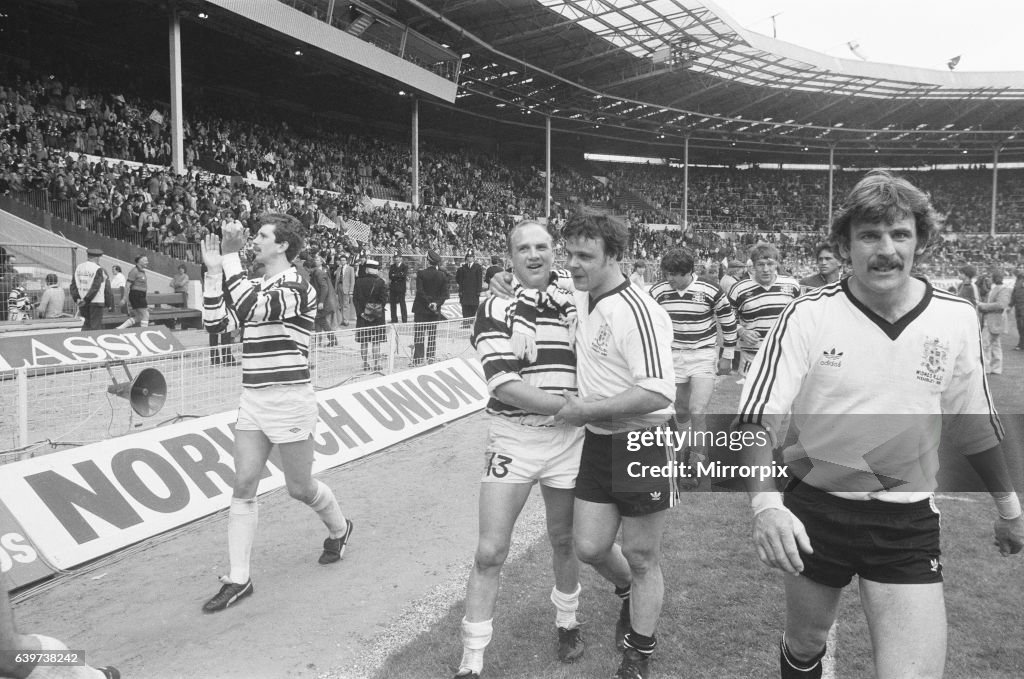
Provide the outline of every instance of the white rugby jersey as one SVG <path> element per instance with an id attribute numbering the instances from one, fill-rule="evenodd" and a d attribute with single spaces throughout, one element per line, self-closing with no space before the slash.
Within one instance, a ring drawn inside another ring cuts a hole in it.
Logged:
<path id="1" fill-rule="evenodd" d="M 243 331 L 243 387 L 258 388 L 278 385 L 307 383 L 311 380 L 308 360 L 310 337 L 313 331 L 317 304 L 316 290 L 302 279 L 293 266 L 268 279 L 251 280 L 246 277 L 237 252 L 223 256 L 223 277 L 206 274 L 204 284 L 204 300 L 203 319 L 206 330 L 211 333 L 231 332 L 241 327 Z"/>
<path id="2" fill-rule="evenodd" d="M 772 285 L 765 287 L 758 283 L 752 278 L 739 281 L 729 290 L 728 299 L 735 309 L 739 324 L 756 332 L 759 339 L 754 343 L 740 339 L 740 351 L 751 353 L 757 352 L 764 338 L 786 306 L 800 294 L 800 285 L 793 277 L 778 275 Z"/>
<path id="3" fill-rule="evenodd" d="M 578 291 L 574 292 L 578 318 L 576 341 L 579 392 L 583 400 L 612 397 L 635 386 L 660 394 L 669 399 L 668 405 L 652 413 L 586 424 L 587 428 L 599 434 L 620 433 L 662 424 L 674 414 L 675 380 L 671 351 L 673 335 L 672 324 L 667 312 L 640 287 L 627 281 L 592 302 L 588 292 Z"/>
<path id="4" fill-rule="evenodd" d="M 783 312 L 754 361 L 742 391 L 739 421 L 774 428 L 789 411 L 799 431 L 799 442 L 784 451 L 792 473 L 814 486 L 845 498 L 911 502 L 926 498 L 935 489 L 940 436 L 962 454 L 971 455 L 995 446 L 1003 435 L 985 379 L 977 315 L 972 303 L 927 285 L 923 301 L 896 323 L 889 323 L 853 297 L 846 278 L 800 297 Z"/>
<path id="5" fill-rule="evenodd" d="M 673 349 L 692 350 L 717 347 L 716 317 L 722 327 L 723 343 L 730 357 L 738 335 L 736 318 L 731 305 L 722 289 L 705 281 L 696 278 L 683 290 L 677 290 L 666 280 L 652 286 L 648 292 L 669 314 L 673 327 Z"/>

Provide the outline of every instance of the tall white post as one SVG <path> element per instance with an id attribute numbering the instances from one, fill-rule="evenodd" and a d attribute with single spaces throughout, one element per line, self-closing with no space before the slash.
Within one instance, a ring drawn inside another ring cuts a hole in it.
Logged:
<path id="1" fill-rule="evenodd" d="M 174 173 L 181 175 L 184 171 L 183 138 L 182 74 L 181 67 L 180 20 L 176 10 L 172 5 L 170 12 L 169 23 L 169 40 L 170 62 L 171 139 L 172 153 L 171 165 Z"/>
<path id="2" fill-rule="evenodd" d="M 412 118 L 412 138 L 411 153 L 412 175 L 413 192 L 412 193 L 412 203 L 414 207 L 419 207 L 420 203 L 419 174 L 419 149 L 418 100 L 414 95 L 413 99 Z"/>

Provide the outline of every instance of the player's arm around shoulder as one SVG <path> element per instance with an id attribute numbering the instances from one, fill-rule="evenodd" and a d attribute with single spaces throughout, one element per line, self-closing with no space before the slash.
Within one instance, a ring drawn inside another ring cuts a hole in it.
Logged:
<path id="1" fill-rule="evenodd" d="M 566 402 L 562 395 L 550 393 L 523 381 L 520 371 L 524 366 L 524 360 L 515 354 L 511 340 L 511 330 L 515 304 L 513 299 L 490 297 L 478 309 L 471 341 L 482 364 L 489 391 L 499 400 L 508 405 L 541 415 L 555 415 Z"/>

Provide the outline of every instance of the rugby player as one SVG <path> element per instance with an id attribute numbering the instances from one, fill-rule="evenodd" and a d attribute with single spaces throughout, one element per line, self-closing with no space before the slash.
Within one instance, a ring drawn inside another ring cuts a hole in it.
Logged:
<path id="1" fill-rule="evenodd" d="M 317 307 L 316 293 L 291 264 L 303 246 L 300 221 L 286 214 L 262 214 L 254 244 L 255 262 L 265 267 L 262 280 L 247 279 L 238 254 L 246 245 L 246 230 L 240 222 L 230 220 L 222 225 L 223 240 L 212 234 L 202 243 L 202 254 L 207 270 L 204 280 L 204 325 L 209 333 L 223 333 L 243 329 L 243 385 L 235 431 L 234 484 L 228 519 L 229 574 L 221 579 L 224 586 L 203 607 L 204 612 L 219 612 L 254 592 L 250 574 L 250 558 L 257 527 L 257 487 L 273 445 L 278 446 L 289 496 L 310 506 L 329 530 L 319 561 L 323 565 L 341 560 L 354 524 L 345 518 L 330 487 L 312 477 L 313 435 L 318 419 L 318 409 L 311 382 L 308 355 Z"/>
<path id="2" fill-rule="evenodd" d="M 937 235 L 938 217 L 924 192 L 885 171 L 872 171 L 854 187 L 831 226 L 831 239 L 852 272 L 848 278 L 799 298 L 784 311 L 755 358 L 741 396 L 740 428 L 770 432 L 790 410 L 801 432 L 796 444 L 784 452 L 795 477 L 781 495 L 768 480 L 748 482 L 754 516 L 753 537 L 759 559 L 785 573 L 786 623 L 780 646 L 780 676 L 784 679 L 819 678 L 828 630 L 835 619 L 842 590 L 856 574 L 874 651 L 875 676 L 881 679 L 942 677 L 946 653 L 946 627 L 938 513 L 933 501 L 940 440 L 966 456 L 996 503 L 995 538 L 1002 555 L 1017 554 L 1024 545 L 1024 519 L 1000 448 L 1002 429 L 990 398 L 984 373 L 977 315 L 972 303 L 936 288 L 910 271 Z M 770 444 L 744 450 L 745 463 L 762 466 L 771 460 Z"/>

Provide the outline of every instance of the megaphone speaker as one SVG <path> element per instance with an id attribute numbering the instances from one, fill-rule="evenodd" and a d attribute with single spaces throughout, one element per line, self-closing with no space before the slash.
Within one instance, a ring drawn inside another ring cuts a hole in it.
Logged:
<path id="1" fill-rule="evenodd" d="M 113 384 L 108 387 L 108 392 L 128 400 L 134 412 L 143 417 L 149 417 L 160 411 L 166 401 L 167 391 L 166 381 L 162 374 L 156 368 L 146 368 L 141 371 L 133 378 L 128 370 L 127 365 L 121 363 L 130 382 L 118 382 L 111 373 Z M 108 363 L 108 372 L 110 367 Z"/>

